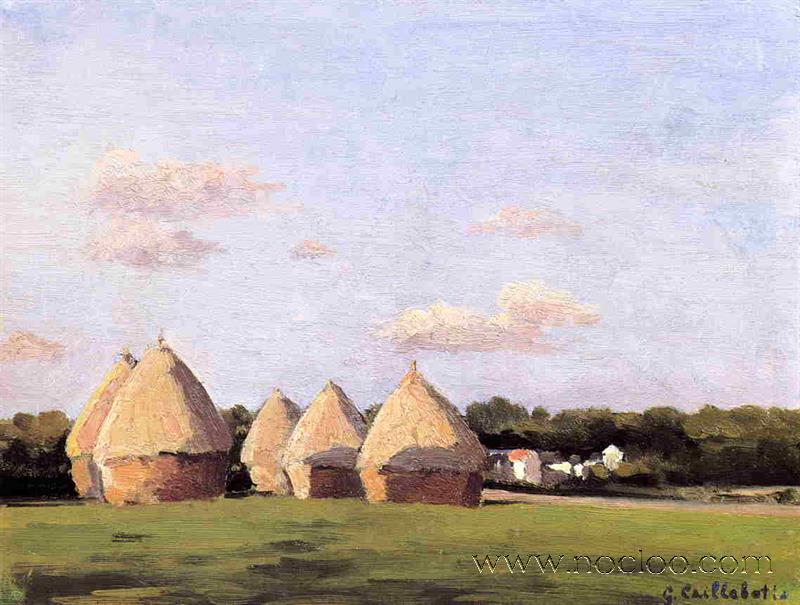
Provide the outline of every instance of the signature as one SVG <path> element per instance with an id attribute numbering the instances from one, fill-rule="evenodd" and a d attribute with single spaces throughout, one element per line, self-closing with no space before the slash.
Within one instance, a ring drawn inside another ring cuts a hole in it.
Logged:
<path id="1" fill-rule="evenodd" d="M 756 600 L 787 601 L 789 596 L 787 592 L 774 585 L 770 587 L 766 584 L 752 588 L 746 581 L 736 585 L 730 585 L 726 582 L 721 583 L 716 581 L 708 585 L 695 586 L 689 583 L 677 588 L 669 584 L 662 593 L 663 605 L 673 605 L 680 602 L 679 598 L 687 601 L 702 600 Z"/>

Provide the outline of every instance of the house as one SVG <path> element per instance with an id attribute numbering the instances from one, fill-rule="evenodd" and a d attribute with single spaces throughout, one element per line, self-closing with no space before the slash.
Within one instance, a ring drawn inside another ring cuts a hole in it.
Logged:
<path id="1" fill-rule="evenodd" d="M 571 470 L 572 466 L 569 462 L 565 462 L 562 457 L 558 452 L 548 451 L 538 451 L 539 459 L 540 459 L 542 478 L 541 485 L 548 488 L 555 487 L 571 480 Z M 567 466 L 568 464 L 570 470 L 566 470 Z"/>
<path id="2" fill-rule="evenodd" d="M 618 468 L 624 457 L 624 452 L 616 446 L 612 444 L 605 448 L 602 453 L 602 458 L 603 464 L 608 470 L 613 471 Z"/>
<path id="3" fill-rule="evenodd" d="M 486 480 L 501 483 L 513 483 L 517 481 L 512 462 L 507 458 L 511 450 L 490 450 L 488 454 L 485 476 Z"/>
<path id="4" fill-rule="evenodd" d="M 517 481 L 539 485 L 542 481 L 541 461 L 537 452 L 527 449 L 516 449 L 510 451 L 508 455 L 508 459 L 512 464 L 514 476 Z"/>

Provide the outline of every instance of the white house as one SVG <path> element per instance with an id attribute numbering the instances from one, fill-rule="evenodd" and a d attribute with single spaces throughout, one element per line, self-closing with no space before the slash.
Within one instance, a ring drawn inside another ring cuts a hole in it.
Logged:
<path id="1" fill-rule="evenodd" d="M 572 466 L 570 462 L 565 461 L 563 462 L 549 464 L 548 468 L 568 475 L 572 474 Z"/>
<path id="2" fill-rule="evenodd" d="M 614 445 L 613 444 L 605 448 L 602 453 L 603 464 L 608 470 L 613 471 L 617 469 L 624 456 L 624 452 Z"/>
<path id="3" fill-rule="evenodd" d="M 508 453 L 508 459 L 512 466 L 516 480 L 536 484 L 542 483 L 541 462 L 539 456 L 535 451 L 526 449 L 515 449 Z"/>

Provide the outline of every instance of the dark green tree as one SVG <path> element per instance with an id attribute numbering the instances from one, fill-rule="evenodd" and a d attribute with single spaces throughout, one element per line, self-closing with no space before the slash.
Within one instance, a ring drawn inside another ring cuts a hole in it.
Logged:
<path id="1" fill-rule="evenodd" d="M 485 402 L 473 402 L 467 406 L 465 417 L 467 423 L 472 430 L 479 434 L 495 434 L 513 430 L 531 418 L 526 409 L 522 406 L 511 402 L 506 398 L 495 396 Z"/>
<path id="2" fill-rule="evenodd" d="M 366 408 L 363 413 L 366 423 L 368 428 L 371 427 L 376 417 L 382 406 L 382 403 L 374 403 Z"/>
<path id="3" fill-rule="evenodd" d="M 247 468 L 241 461 L 241 450 L 255 416 L 245 407 L 239 403 L 230 408 L 222 410 L 221 414 L 227 425 L 231 434 L 232 444 L 228 454 L 228 465 L 226 485 L 226 492 L 245 492 L 251 489 L 253 485 Z"/>

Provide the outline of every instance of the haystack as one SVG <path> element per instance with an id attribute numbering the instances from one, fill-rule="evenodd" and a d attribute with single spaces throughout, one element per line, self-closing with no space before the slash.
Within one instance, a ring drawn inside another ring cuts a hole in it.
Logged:
<path id="1" fill-rule="evenodd" d="M 301 415 L 300 408 L 283 394 L 279 389 L 275 389 L 263 405 L 251 427 L 242 449 L 241 460 L 249 469 L 251 479 L 259 492 L 269 492 L 283 495 L 291 493 L 291 487 L 282 465 L 282 458 L 285 451 L 287 442 Z"/>
<path id="2" fill-rule="evenodd" d="M 486 452 L 476 436 L 468 427 L 455 407 L 440 394 L 416 371 L 416 364 L 412 363 L 411 369 L 382 406 L 363 445 L 357 464 L 368 501 L 416 502 L 473 506 L 479 503 L 483 480 L 482 475 L 486 462 Z"/>
<path id="3" fill-rule="evenodd" d="M 107 419 L 98 436 L 94 456 L 101 470 L 104 493 L 107 500 L 115 504 L 150 503 L 198 498 L 212 498 L 224 494 L 227 454 L 231 441 L 227 426 L 217 411 L 205 389 L 191 371 L 160 338 L 158 346 L 148 349 L 128 380 L 117 393 Z"/>
<path id="4" fill-rule="evenodd" d="M 363 491 L 355 465 L 358 450 L 366 435 L 366 424 L 361 414 L 340 387 L 329 380 L 325 387 L 317 396 L 299 421 L 288 442 L 283 460 L 284 469 L 289 477 L 295 496 L 302 498 L 320 498 L 361 497 Z"/>
<path id="5" fill-rule="evenodd" d="M 66 452 L 71 462 L 71 470 L 73 481 L 81 498 L 102 498 L 102 483 L 99 469 L 92 456 L 97 440 L 98 435 L 109 413 L 114 397 L 120 388 L 129 378 L 137 362 L 128 350 L 123 350 L 119 359 L 105 375 L 83 408 L 66 440 Z"/>

